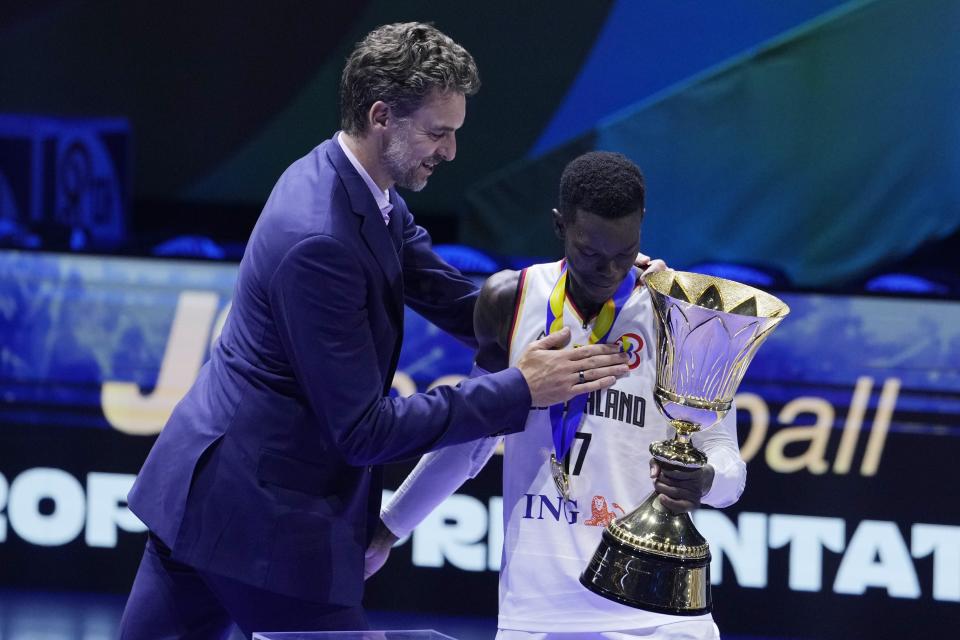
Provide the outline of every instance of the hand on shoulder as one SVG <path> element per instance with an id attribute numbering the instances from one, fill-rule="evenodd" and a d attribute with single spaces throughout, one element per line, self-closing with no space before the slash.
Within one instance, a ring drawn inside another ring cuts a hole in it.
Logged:
<path id="1" fill-rule="evenodd" d="M 652 259 L 648 256 L 642 253 L 638 253 L 633 265 L 641 271 L 641 278 L 660 271 L 674 271 L 667 266 L 664 260 L 660 259 Z"/>

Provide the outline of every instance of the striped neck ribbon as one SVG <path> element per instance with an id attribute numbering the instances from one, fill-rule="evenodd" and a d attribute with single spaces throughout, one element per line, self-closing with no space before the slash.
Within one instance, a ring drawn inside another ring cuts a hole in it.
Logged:
<path id="1" fill-rule="evenodd" d="M 557 461 L 563 461 L 568 452 L 582 421 L 588 394 L 581 394 L 566 402 L 550 406 L 550 417 L 555 453 Z M 605 302 L 596 318 L 589 337 L 589 344 L 605 343 L 618 315 L 627 301 L 635 286 L 637 277 L 634 269 L 630 269 L 611 299 Z M 561 272 L 548 300 L 545 333 L 548 335 L 563 328 L 564 324 L 563 317 L 567 286 L 567 263 L 564 259 Z"/>

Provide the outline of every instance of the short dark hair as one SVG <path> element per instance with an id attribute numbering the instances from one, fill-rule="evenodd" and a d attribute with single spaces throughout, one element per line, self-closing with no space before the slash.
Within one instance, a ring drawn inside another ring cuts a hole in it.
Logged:
<path id="1" fill-rule="evenodd" d="M 367 128 L 366 118 L 371 106 L 378 100 L 385 102 L 401 118 L 418 109 L 424 98 L 434 90 L 442 92 L 455 91 L 469 97 L 479 91 L 480 81 L 477 66 L 468 51 L 430 24 L 410 22 L 384 25 L 372 31 L 358 43 L 348 58 L 341 77 L 340 88 L 341 128 L 349 134 L 362 134 Z"/>
<path id="2" fill-rule="evenodd" d="M 606 218 L 619 218 L 641 210 L 641 216 L 645 206 L 645 182 L 641 169 L 627 157 L 619 153 L 599 151 L 592 151 L 577 157 L 567 165 L 561 176 L 559 198 L 559 211 L 567 219 L 572 221 L 578 209 Z"/>

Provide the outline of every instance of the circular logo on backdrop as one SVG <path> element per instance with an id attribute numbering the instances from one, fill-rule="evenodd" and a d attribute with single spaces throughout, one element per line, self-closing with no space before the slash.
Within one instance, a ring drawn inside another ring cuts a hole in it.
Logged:
<path id="1" fill-rule="evenodd" d="M 623 351 L 628 354 L 628 366 L 631 370 L 639 366 L 641 359 L 641 352 L 644 346 L 643 338 L 634 333 L 628 333 L 621 336 L 617 341 Z"/>

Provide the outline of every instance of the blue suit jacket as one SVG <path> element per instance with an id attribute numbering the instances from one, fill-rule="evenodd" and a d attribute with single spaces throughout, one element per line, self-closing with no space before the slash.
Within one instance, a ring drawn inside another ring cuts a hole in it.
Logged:
<path id="1" fill-rule="evenodd" d="M 401 347 L 404 302 L 442 328 L 471 344 L 476 287 L 432 251 L 428 234 L 416 224 L 402 199 L 391 189 L 391 224 L 386 226 L 372 195 L 335 140 L 328 140 L 288 168 L 276 185 L 254 229 L 241 263 L 232 307 L 219 341 L 192 388 L 177 406 L 148 457 L 129 496 L 129 507 L 172 549 L 173 557 L 192 566 L 291 596 L 334 604 L 357 605 L 363 596 L 363 554 L 378 518 L 381 490 L 380 464 L 416 456 L 428 450 L 523 427 L 530 403 L 529 389 L 518 370 L 512 369 L 406 398 L 387 398 Z"/>

